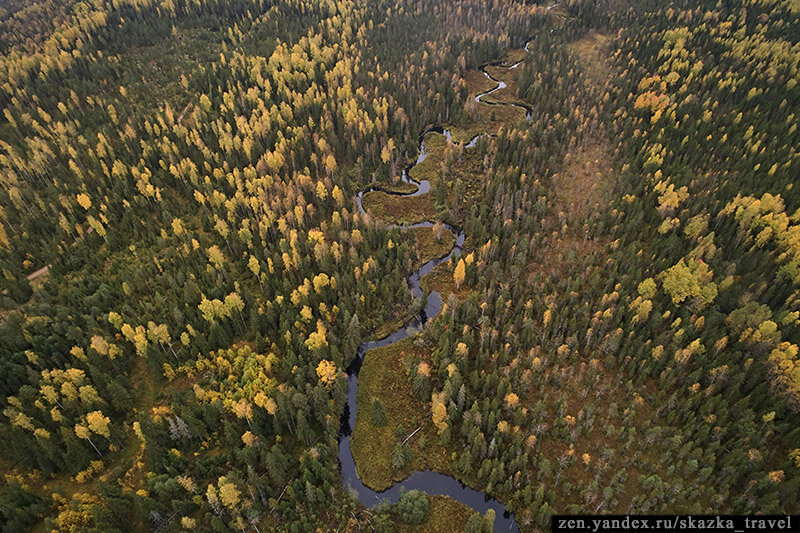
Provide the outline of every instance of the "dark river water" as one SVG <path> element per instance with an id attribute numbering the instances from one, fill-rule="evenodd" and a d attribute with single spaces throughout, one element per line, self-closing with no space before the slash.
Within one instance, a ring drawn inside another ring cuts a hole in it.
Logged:
<path id="1" fill-rule="evenodd" d="M 350 444 L 356 417 L 356 400 L 358 392 L 358 374 L 365 355 L 371 349 L 387 346 L 420 332 L 431 318 L 437 316 L 442 306 L 442 297 L 437 291 L 428 294 L 423 311 L 408 323 L 383 339 L 366 341 L 359 345 L 356 357 L 347 370 L 347 405 L 341 421 L 338 456 L 341 464 L 343 485 L 358 495 L 358 500 L 368 507 L 372 507 L 382 501 L 398 502 L 402 490 L 415 489 L 430 495 L 446 495 L 483 514 L 489 509 L 494 509 L 495 515 L 494 530 L 500 532 L 518 532 L 519 528 L 513 515 L 499 502 L 478 491 L 464 485 L 452 477 L 434 471 L 416 471 L 404 480 L 381 492 L 374 491 L 363 484 L 357 474 Z M 427 194 L 431 185 L 428 180 L 416 181 L 409 177 L 409 172 L 413 166 L 422 162 L 427 156 L 424 143 L 426 135 L 433 133 L 445 135 L 448 141 L 452 138 L 450 132 L 440 127 L 431 127 L 420 134 L 420 150 L 416 162 L 402 172 L 401 179 L 406 183 L 416 185 L 417 189 L 410 193 L 387 192 L 379 187 L 368 187 L 358 193 L 356 200 L 357 208 L 363 214 L 362 199 L 364 194 L 373 191 L 381 191 L 387 194 L 412 197 Z M 448 255 L 429 261 L 407 278 L 408 283 L 415 298 L 423 298 L 419 280 L 440 263 L 461 255 L 465 238 L 463 230 L 445 224 L 445 227 L 456 235 L 456 241 Z M 502 66 L 502 62 L 492 62 L 481 67 L 485 76 L 498 84 L 495 88 L 475 96 L 475 101 L 487 105 L 511 105 L 526 110 L 527 121 L 531 121 L 531 108 L 525 105 L 483 102 L 484 97 L 506 87 L 505 83 L 490 76 L 485 70 L 486 66 Z M 406 229 L 434 226 L 434 221 L 427 221 L 412 225 L 389 225 L 386 227 Z M 465 144 L 465 148 L 473 147 L 479 138 L 489 134 L 478 134 Z M 517 69 L 519 62 L 504 68 Z M 526 42 L 525 51 L 529 50 Z"/>

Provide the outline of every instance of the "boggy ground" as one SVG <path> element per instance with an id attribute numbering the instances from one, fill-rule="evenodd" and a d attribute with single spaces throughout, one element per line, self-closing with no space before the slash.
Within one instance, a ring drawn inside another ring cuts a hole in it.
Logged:
<path id="1" fill-rule="evenodd" d="M 540 347 L 535 347 L 535 356 L 544 362 L 537 370 L 536 383 L 519 401 L 544 421 L 538 427 L 539 438 L 535 446 L 540 461 L 548 460 L 554 479 L 541 478 L 536 480 L 554 488 L 553 508 L 563 513 L 571 505 L 579 505 L 596 512 L 627 512 L 634 497 L 648 492 L 647 484 L 655 478 L 671 483 L 677 476 L 663 460 L 663 440 L 658 437 L 667 425 L 656 414 L 657 406 L 649 399 L 656 396 L 657 382 L 647 378 L 633 387 L 625 383 L 612 365 L 606 366 L 592 353 L 571 354 L 565 345 L 558 349 L 559 354 L 543 353 Z M 553 176 L 551 204 L 555 219 L 550 221 L 553 228 L 560 228 L 547 236 L 541 252 L 529 266 L 529 280 L 537 276 L 558 278 L 576 275 L 570 268 L 583 255 L 609 256 L 614 244 L 601 239 L 589 239 L 588 223 L 593 213 L 603 209 L 612 190 L 614 173 L 611 160 L 611 150 L 602 127 L 598 126 L 574 141 L 559 173 Z M 603 58 L 609 37 L 592 32 L 566 46 L 576 57 L 585 77 L 586 87 L 601 99 L 606 81 L 612 73 Z M 692 498 L 675 501 L 676 508 L 693 509 L 713 496 L 701 489 Z M 523 526 L 533 523 L 533 516 L 528 509 L 515 509 L 519 523 Z M 540 297 L 550 298 L 543 283 L 532 290 Z M 565 402 L 560 413 L 553 407 L 559 397 Z M 585 421 L 579 431 L 568 426 L 577 420 Z M 576 307 L 583 303 L 579 293 L 573 293 Z"/>
<path id="2" fill-rule="evenodd" d="M 437 431 L 430 416 L 429 401 L 423 401 L 414 396 L 410 380 L 407 376 L 406 364 L 415 361 L 430 359 L 426 349 L 415 345 L 413 338 L 409 337 L 397 343 L 368 352 L 359 373 L 359 388 L 357 402 L 356 424 L 351 442 L 351 448 L 359 476 L 366 485 L 374 490 L 383 490 L 404 479 L 413 471 L 430 469 L 452 475 L 450 464 L 450 454 L 439 442 Z M 406 441 L 411 453 L 411 459 L 403 467 L 395 469 L 392 465 L 392 453 L 398 442 L 402 442 L 418 428 L 422 428 Z M 387 423 L 380 428 L 373 424 L 372 403 L 376 399 L 383 403 L 387 416 Z"/>
<path id="3" fill-rule="evenodd" d="M 430 193 L 418 196 L 399 196 L 380 191 L 370 191 L 362 197 L 362 206 L 369 215 L 383 223 L 410 225 L 425 221 L 442 220 L 458 221 L 471 201 L 478 200 L 484 182 L 486 171 L 484 160 L 478 147 L 466 148 L 461 144 L 447 141 L 445 135 L 430 131 L 424 139 L 426 158 L 410 170 L 409 176 L 419 182 L 426 180 L 430 182 Z M 501 111 L 509 106 L 493 106 Z"/>
<path id="4" fill-rule="evenodd" d="M 366 352 L 359 376 L 356 419 L 351 448 L 358 473 L 364 484 L 375 490 L 383 490 L 407 477 L 412 471 L 429 469 L 452 475 L 452 452 L 441 445 L 430 415 L 430 401 L 417 398 L 413 393 L 409 369 L 416 369 L 416 363 L 430 359 L 429 349 L 416 343 L 411 337 L 392 345 Z M 477 94 L 492 89 L 497 83 L 486 78 L 482 72 L 470 72 L 466 81 L 469 90 L 474 120 L 465 127 L 447 125 L 454 137 L 449 144 L 443 134 L 429 133 L 424 139 L 427 158 L 410 170 L 410 177 L 417 181 L 430 180 L 431 193 L 414 197 L 401 197 L 377 191 L 365 194 L 361 202 L 366 212 L 383 223 L 410 224 L 435 219 L 442 210 L 441 187 L 443 181 L 447 202 L 457 212 L 479 194 L 485 174 L 483 159 L 473 155 L 475 151 L 456 144 L 466 142 L 479 133 L 496 133 L 500 128 L 524 117 L 525 111 L 516 107 L 475 104 L 474 99 Z M 410 527 L 401 531 L 451 531 L 456 522 L 463 526 L 472 513 L 467 507 L 446 497 L 432 497 L 428 520 L 419 529 Z M 441 240 L 437 240 L 431 228 L 414 230 L 414 240 L 421 262 L 444 255 L 452 246 L 455 236 L 447 230 Z M 465 290 L 455 290 L 452 279 L 453 261 L 444 263 L 422 281 L 426 288 L 439 291 L 445 300 L 465 297 Z M 398 443 L 419 429 L 407 442 L 411 457 L 402 467 L 394 468 L 391 455 Z M 386 425 L 376 426 L 373 419 L 373 402 L 378 399 L 386 411 Z M 374 334 L 376 338 L 389 334 L 401 325 L 401 316 Z M 515 51 L 512 60 L 524 56 L 524 51 Z M 436 205 L 438 192 L 440 205 Z"/>

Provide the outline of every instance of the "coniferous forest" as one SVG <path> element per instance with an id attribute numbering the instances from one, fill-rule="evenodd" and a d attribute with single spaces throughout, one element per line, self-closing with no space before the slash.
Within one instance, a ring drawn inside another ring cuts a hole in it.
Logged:
<path id="1" fill-rule="evenodd" d="M 546 531 L 552 514 L 800 514 L 800 187 L 800 5 L 798 0 L 571 0 L 537 3 L 521 0 L 0 0 L 0 528 L 3 532 L 228 531 Z M 480 508 L 455 494 L 428 489 L 434 476 L 487 496 L 494 507 Z"/>

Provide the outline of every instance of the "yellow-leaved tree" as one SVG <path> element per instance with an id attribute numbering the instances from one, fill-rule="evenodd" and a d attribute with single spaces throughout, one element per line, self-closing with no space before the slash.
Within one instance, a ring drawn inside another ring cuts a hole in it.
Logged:
<path id="1" fill-rule="evenodd" d="M 92 205 L 90 197 L 86 193 L 81 193 L 76 196 L 76 199 L 79 204 L 84 210 L 88 210 Z"/>
<path id="2" fill-rule="evenodd" d="M 447 422 L 448 418 L 447 410 L 444 401 L 444 391 L 432 394 L 432 420 L 437 429 L 439 434 L 443 433 L 448 426 Z"/>
<path id="3" fill-rule="evenodd" d="M 219 493 L 219 497 L 225 507 L 235 512 L 240 500 L 240 492 L 234 483 L 229 482 L 227 478 L 223 476 L 218 480 Z"/>
<path id="4" fill-rule="evenodd" d="M 459 289 L 465 278 L 465 264 L 463 259 L 459 259 L 454 271 L 453 276 L 454 283 L 457 289 Z"/>
<path id="5" fill-rule="evenodd" d="M 87 413 L 84 421 L 75 425 L 74 429 L 77 436 L 82 439 L 87 440 L 98 454 L 102 458 L 102 454 L 94 443 L 91 438 L 92 432 L 108 438 L 110 437 L 110 431 L 109 429 L 110 419 L 105 417 L 100 410 Z"/>
<path id="6" fill-rule="evenodd" d="M 328 387 L 333 383 L 334 383 L 337 376 L 338 370 L 335 364 L 328 360 L 321 360 L 317 367 L 316 371 L 320 381 Z"/>

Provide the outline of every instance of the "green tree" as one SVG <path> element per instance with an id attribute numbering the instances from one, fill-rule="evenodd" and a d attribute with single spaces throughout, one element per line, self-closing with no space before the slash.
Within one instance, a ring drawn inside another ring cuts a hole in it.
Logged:
<path id="1" fill-rule="evenodd" d="M 408 524 L 417 525 L 424 523 L 427 519 L 428 512 L 430 504 L 428 496 L 420 491 L 412 490 L 402 495 L 397 505 L 397 512 L 399 519 Z"/>
<path id="2" fill-rule="evenodd" d="M 383 404 L 379 398 L 375 397 L 372 401 L 372 424 L 376 427 L 383 427 L 387 425 L 388 419 L 386 411 Z"/>

